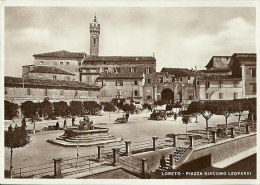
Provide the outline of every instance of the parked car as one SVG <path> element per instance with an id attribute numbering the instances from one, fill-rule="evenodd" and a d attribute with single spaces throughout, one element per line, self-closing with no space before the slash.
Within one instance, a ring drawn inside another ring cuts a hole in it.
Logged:
<path id="1" fill-rule="evenodd" d="M 124 115 L 123 117 L 119 118 L 118 117 L 115 121 L 115 124 L 127 123 L 126 118 Z"/>
<path id="2" fill-rule="evenodd" d="M 155 120 L 166 120 L 167 119 L 167 115 L 166 110 L 155 110 L 151 113 L 153 114 L 150 114 L 150 119 Z"/>
<path id="3" fill-rule="evenodd" d="M 174 112 L 171 110 L 167 110 L 169 111 L 166 111 L 167 116 L 170 117 L 174 115 Z"/>

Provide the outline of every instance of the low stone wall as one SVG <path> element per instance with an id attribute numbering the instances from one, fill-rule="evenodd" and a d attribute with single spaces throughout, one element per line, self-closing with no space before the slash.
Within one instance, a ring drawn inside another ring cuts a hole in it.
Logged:
<path id="1" fill-rule="evenodd" d="M 252 134 L 240 136 L 236 138 L 232 138 L 203 146 L 194 149 L 193 152 L 189 158 L 186 162 L 187 163 L 202 157 L 204 156 L 211 155 L 211 164 L 221 161 L 225 159 L 236 155 L 240 153 L 256 146 L 256 142 L 257 138 L 256 137 L 256 133 Z"/>
<path id="2" fill-rule="evenodd" d="M 176 149 L 176 147 L 172 147 L 170 148 L 162 149 L 155 151 L 146 152 L 133 155 L 134 158 L 137 158 L 141 160 L 142 158 L 147 159 L 148 169 L 155 171 L 160 165 L 160 160 L 164 155 L 166 159 L 169 157 L 169 154 L 173 154 Z"/>

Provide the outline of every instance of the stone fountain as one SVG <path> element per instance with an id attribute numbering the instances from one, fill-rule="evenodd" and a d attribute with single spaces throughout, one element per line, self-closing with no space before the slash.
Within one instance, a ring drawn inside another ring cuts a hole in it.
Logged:
<path id="1" fill-rule="evenodd" d="M 107 128 L 101 127 L 97 127 L 93 126 L 93 121 L 89 119 L 87 118 L 89 117 L 84 117 L 83 121 L 80 125 L 76 126 L 69 127 L 64 129 L 64 134 L 60 136 L 55 139 L 52 139 L 48 140 L 48 142 L 64 146 L 88 146 L 105 144 L 115 142 L 119 142 L 123 139 L 117 138 L 114 136 L 109 135 L 108 131 L 110 130 Z"/>

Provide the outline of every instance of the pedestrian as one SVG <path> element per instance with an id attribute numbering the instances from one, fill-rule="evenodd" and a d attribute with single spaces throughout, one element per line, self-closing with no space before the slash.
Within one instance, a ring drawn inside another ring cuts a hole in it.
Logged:
<path id="1" fill-rule="evenodd" d="M 63 127 L 65 130 L 66 126 L 66 120 L 65 118 Z"/>
<path id="2" fill-rule="evenodd" d="M 75 120 L 75 118 L 76 117 L 72 116 L 72 126 L 76 125 L 74 124 Z"/>
<path id="3" fill-rule="evenodd" d="M 59 130 L 59 122 L 57 122 L 55 128 L 55 130 Z"/>
<path id="4" fill-rule="evenodd" d="M 26 125 L 26 121 L 24 117 L 21 122 L 22 126 L 21 126 L 24 130 L 27 126 Z"/>
<path id="5" fill-rule="evenodd" d="M 126 122 L 128 122 L 129 116 L 129 112 L 126 112 L 125 116 L 126 118 Z"/>
<path id="6" fill-rule="evenodd" d="M 165 156 L 161 156 L 163 157 L 160 159 L 160 166 L 161 168 L 165 168 L 166 166 Z"/>
<path id="7" fill-rule="evenodd" d="M 17 124 L 15 124 L 15 130 L 16 132 L 19 128 Z"/>
<path id="8" fill-rule="evenodd" d="M 10 124 L 9 128 L 8 126 L 8 131 L 11 132 L 12 132 L 12 124 Z"/>
<path id="9" fill-rule="evenodd" d="M 177 113 L 174 113 L 174 119 L 176 122 L 177 118 Z"/>

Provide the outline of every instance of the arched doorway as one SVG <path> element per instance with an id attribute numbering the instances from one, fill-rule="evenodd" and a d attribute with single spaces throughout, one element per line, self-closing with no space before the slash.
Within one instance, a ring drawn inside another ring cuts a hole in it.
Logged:
<path id="1" fill-rule="evenodd" d="M 163 99 L 168 100 L 169 104 L 171 102 L 173 105 L 174 101 L 174 92 L 170 89 L 166 88 L 168 89 L 164 89 L 161 93 L 161 99 Z"/>

